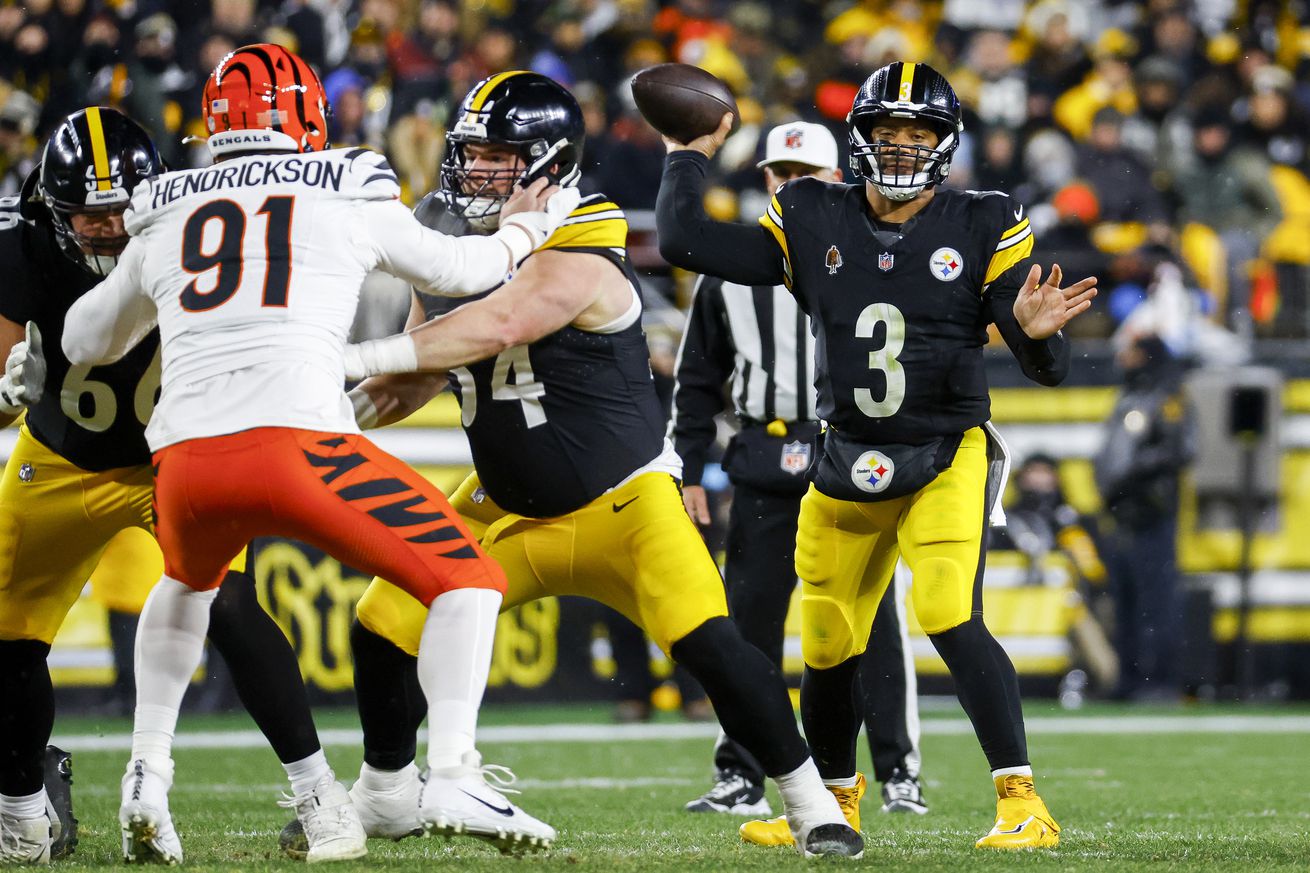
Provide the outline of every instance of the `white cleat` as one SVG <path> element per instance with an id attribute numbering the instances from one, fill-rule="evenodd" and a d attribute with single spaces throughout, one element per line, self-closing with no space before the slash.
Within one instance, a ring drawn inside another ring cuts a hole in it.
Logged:
<path id="1" fill-rule="evenodd" d="M 22 819 L 0 812 L 0 865 L 17 865 L 40 866 L 49 865 L 51 861 L 52 823 L 48 815 L 30 819 Z"/>
<path id="2" fill-rule="evenodd" d="M 426 832 L 450 836 L 462 834 L 488 840 L 504 853 L 550 848 L 556 837 L 556 831 L 550 826 L 526 813 L 507 799 L 504 793 L 519 793 L 511 787 L 516 779 L 507 768 L 497 765 L 482 766 L 480 755 L 475 751 L 465 753 L 462 767 L 429 774 L 420 792 L 419 819 Z M 496 782 L 496 786 L 488 785 L 488 778 Z"/>
<path id="3" fill-rule="evenodd" d="M 358 814 L 345 787 L 329 774 L 310 791 L 279 802 L 279 805 L 294 809 L 302 826 L 308 847 L 305 859 L 308 863 L 330 862 L 356 859 L 367 855 L 366 835 Z"/>
<path id="4" fill-rule="evenodd" d="M 183 855 L 180 839 L 174 829 L 168 807 L 168 791 L 171 786 L 171 773 L 165 775 L 139 758 L 131 763 L 122 781 L 122 801 L 119 813 L 120 824 L 122 828 L 123 854 L 125 863 L 160 863 L 168 865 L 182 864 Z"/>
<path id="5" fill-rule="evenodd" d="M 367 837 L 397 840 L 420 835 L 424 832 L 418 816 L 421 781 L 417 767 L 412 763 L 396 774 L 390 774 L 396 785 L 390 788 L 377 788 L 367 784 L 373 781 L 365 768 L 361 769 L 360 777 L 351 788 L 349 793 Z"/>

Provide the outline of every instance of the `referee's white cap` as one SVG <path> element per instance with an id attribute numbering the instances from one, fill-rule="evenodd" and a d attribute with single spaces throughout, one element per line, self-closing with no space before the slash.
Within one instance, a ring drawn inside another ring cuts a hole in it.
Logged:
<path id="1" fill-rule="evenodd" d="M 838 165 L 838 146 L 831 132 L 825 126 L 815 123 L 796 121 L 777 126 L 767 134 L 764 160 L 758 163 L 757 167 L 762 168 L 773 163 L 792 162 L 824 169 L 835 169 Z"/>

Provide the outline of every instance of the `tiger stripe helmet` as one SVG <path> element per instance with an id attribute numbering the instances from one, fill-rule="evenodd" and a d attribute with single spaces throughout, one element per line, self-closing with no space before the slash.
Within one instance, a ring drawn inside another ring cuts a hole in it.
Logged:
<path id="1" fill-rule="evenodd" d="M 213 70 L 204 87 L 202 112 L 209 135 L 208 146 L 215 157 L 241 152 L 258 151 L 312 152 L 327 149 L 327 103 L 322 85 L 317 75 L 303 59 L 279 45 L 265 43 L 244 46 L 226 55 Z"/>

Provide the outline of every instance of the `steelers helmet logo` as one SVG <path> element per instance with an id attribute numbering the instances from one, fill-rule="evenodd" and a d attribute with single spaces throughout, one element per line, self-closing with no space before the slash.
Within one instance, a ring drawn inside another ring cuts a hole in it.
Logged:
<path id="1" fill-rule="evenodd" d="M 870 450 L 861 454 L 852 467 L 851 472 L 852 481 L 857 488 L 868 493 L 880 493 L 890 486 L 894 473 L 894 462 L 887 455 L 875 450 Z"/>
<path id="2" fill-rule="evenodd" d="M 963 261 L 958 251 L 949 247 L 943 247 L 936 250 L 932 255 L 930 261 L 930 270 L 933 276 L 940 281 L 947 282 L 957 279 L 963 271 Z"/>

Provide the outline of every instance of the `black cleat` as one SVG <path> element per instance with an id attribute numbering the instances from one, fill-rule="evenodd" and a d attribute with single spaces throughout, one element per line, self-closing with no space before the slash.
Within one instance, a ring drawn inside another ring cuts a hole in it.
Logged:
<path id="1" fill-rule="evenodd" d="M 685 804 L 685 810 L 692 812 L 710 812 L 764 818 L 771 816 L 772 812 L 762 785 L 755 783 L 739 773 L 726 772 L 718 775 L 716 782 L 705 794 Z"/>
<path id="2" fill-rule="evenodd" d="M 883 785 L 882 790 L 883 805 L 880 810 L 885 813 L 910 813 L 922 815 L 928 813 L 928 806 L 924 797 L 919 779 L 898 768 Z"/>
<path id="3" fill-rule="evenodd" d="M 294 860 L 303 861 L 307 859 L 309 848 L 308 841 L 304 831 L 303 826 L 299 819 L 295 817 L 282 830 L 279 835 L 279 845 L 282 852 L 288 857 Z"/>
<path id="4" fill-rule="evenodd" d="M 861 835 L 847 824 L 830 823 L 814 826 L 805 837 L 804 857 L 836 856 L 859 859 L 863 856 L 864 842 Z"/>
<path id="5" fill-rule="evenodd" d="M 78 822 L 74 815 L 71 795 L 72 777 L 70 753 L 49 744 L 45 749 L 44 770 L 44 784 L 47 796 L 47 809 L 52 825 L 51 859 L 56 860 L 65 858 L 73 854 L 78 842 Z"/>

